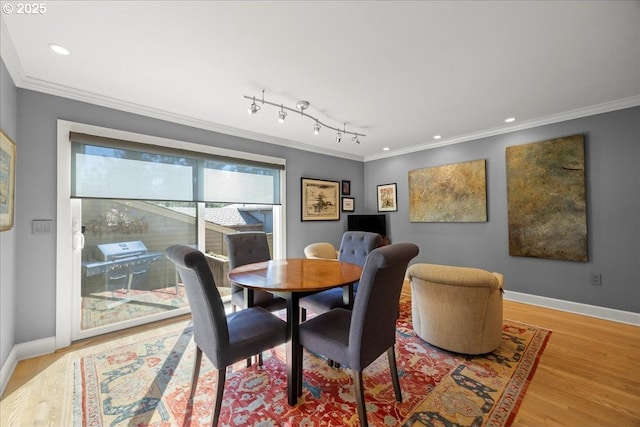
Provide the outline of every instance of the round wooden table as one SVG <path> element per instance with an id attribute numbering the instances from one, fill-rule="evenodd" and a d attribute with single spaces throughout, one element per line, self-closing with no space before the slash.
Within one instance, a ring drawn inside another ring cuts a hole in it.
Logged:
<path id="1" fill-rule="evenodd" d="M 288 331 L 287 354 L 287 374 L 288 404 L 294 406 L 297 402 L 297 398 L 301 393 L 301 378 L 298 378 L 298 368 L 302 363 L 302 352 L 299 348 L 298 325 L 300 320 L 299 307 L 299 298 L 335 287 L 345 287 L 344 296 L 351 305 L 352 285 L 360 279 L 362 268 L 357 265 L 336 260 L 293 258 L 291 259 L 274 260 L 244 265 L 230 270 L 228 276 L 231 282 L 244 288 L 247 307 L 253 306 L 253 291 L 257 290 L 269 292 L 285 298 L 287 302 L 287 319 Z"/>

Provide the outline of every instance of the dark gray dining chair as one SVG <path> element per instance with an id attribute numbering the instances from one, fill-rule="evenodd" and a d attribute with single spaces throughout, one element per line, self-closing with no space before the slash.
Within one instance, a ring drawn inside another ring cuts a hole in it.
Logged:
<path id="1" fill-rule="evenodd" d="M 399 243 L 375 249 L 368 256 L 363 268 L 357 296 L 352 310 L 336 308 L 302 323 L 299 328 L 299 341 L 301 346 L 312 352 L 326 357 L 351 369 L 354 383 L 354 391 L 360 423 L 363 427 L 368 425 L 365 404 L 362 371 L 382 354 L 386 350 L 396 400 L 401 403 L 402 397 L 397 371 L 395 355 L 396 322 L 399 314 L 399 300 L 408 264 L 419 252 L 418 246 L 411 243 Z M 297 376 L 302 381 L 302 366 Z"/>
<path id="2" fill-rule="evenodd" d="M 284 343 L 287 339 L 287 330 L 285 322 L 261 307 L 254 307 L 226 315 L 224 306 L 209 266 L 203 254 L 199 251 L 187 246 L 175 245 L 166 249 L 166 255 L 175 265 L 184 285 L 191 310 L 195 343 L 197 348 L 189 400 L 191 404 L 195 394 L 203 352 L 217 370 L 217 380 L 215 388 L 215 403 L 211 425 L 216 426 L 219 418 L 225 383 L 227 366 Z"/>
<path id="3" fill-rule="evenodd" d="M 239 232 L 225 235 L 224 239 L 227 246 L 230 270 L 237 267 L 252 263 L 268 261 L 271 259 L 266 233 L 262 232 Z M 253 305 L 262 307 L 269 311 L 278 311 L 286 308 L 286 300 L 264 291 L 253 291 Z M 237 307 L 242 309 L 247 307 L 243 288 L 231 282 L 231 286 L 232 294 L 231 301 L 234 312 Z"/>
<path id="4" fill-rule="evenodd" d="M 363 266 L 369 253 L 380 246 L 382 239 L 380 235 L 376 233 L 359 231 L 348 231 L 343 234 L 337 260 Z M 354 296 L 359 284 L 355 283 L 353 287 L 354 294 L 350 296 L 351 300 L 351 304 L 346 304 L 343 295 L 343 288 L 336 288 L 317 293 L 306 297 L 301 298 L 299 304 L 301 308 L 301 320 L 306 320 L 306 309 L 318 314 L 324 313 L 336 307 L 349 308 L 352 304 Z"/>

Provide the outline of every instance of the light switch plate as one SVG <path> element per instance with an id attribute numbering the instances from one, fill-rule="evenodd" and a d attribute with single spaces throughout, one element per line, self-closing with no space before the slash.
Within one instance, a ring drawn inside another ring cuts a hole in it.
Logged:
<path id="1" fill-rule="evenodd" d="M 51 234 L 53 231 L 53 220 L 32 220 L 32 234 Z"/>

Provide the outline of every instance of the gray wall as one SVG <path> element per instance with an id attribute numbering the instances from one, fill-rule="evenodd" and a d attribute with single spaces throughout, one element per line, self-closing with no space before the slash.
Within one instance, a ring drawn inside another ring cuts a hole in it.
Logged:
<path id="1" fill-rule="evenodd" d="M 15 342 L 15 294 L 16 284 L 15 267 L 16 233 L 15 228 L 7 231 L 0 232 L 0 365 L 4 365 Z M 0 61 L 0 127 L 17 145 L 16 150 L 19 156 L 21 154 L 17 136 L 17 91 L 3 61 Z"/>
<path id="2" fill-rule="evenodd" d="M 303 256 L 303 249 L 307 244 L 317 240 L 328 240 L 337 245 L 346 226 L 346 217 L 334 222 L 310 223 L 300 221 L 300 177 L 310 177 L 339 180 L 350 179 L 357 198 L 362 198 L 364 166 L 362 162 L 338 158 L 230 136 L 176 124 L 28 90 L 18 89 L 18 133 L 20 137 L 20 154 L 18 158 L 16 195 L 18 210 L 16 227 L 17 239 L 16 283 L 21 284 L 15 287 L 16 297 L 15 342 L 20 343 L 53 336 L 55 332 L 55 296 L 56 250 L 55 233 L 48 235 L 31 235 L 31 220 L 36 219 L 56 219 L 56 133 L 57 119 L 61 119 L 144 134 L 283 158 L 287 159 L 287 256 Z"/>
<path id="3" fill-rule="evenodd" d="M 365 163 L 365 198 L 367 210 L 376 211 L 376 185 L 396 182 L 398 186 L 398 212 L 388 213 L 389 232 L 393 242 L 412 241 L 419 245 L 421 252 L 415 261 L 485 268 L 504 273 L 506 290 L 640 313 L 640 232 L 638 217 L 640 210 L 640 107 L 636 107 L 453 145 Z M 505 152 L 506 147 L 565 136 L 585 133 L 586 175 L 589 261 L 584 263 L 509 256 L 508 241 Z M 488 219 L 487 223 L 410 223 L 408 217 L 408 170 L 466 161 L 486 158 Z M 590 285 L 590 273 L 602 273 L 602 286 Z"/>

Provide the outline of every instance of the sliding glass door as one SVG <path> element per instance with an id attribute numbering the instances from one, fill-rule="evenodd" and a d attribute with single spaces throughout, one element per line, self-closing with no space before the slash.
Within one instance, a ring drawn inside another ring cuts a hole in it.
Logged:
<path id="1" fill-rule="evenodd" d="M 57 347 L 73 341 L 189 312 L 188 300 L 174 266 L 165 256 L 166 248 L 174 244 L 189 245 L 204 252 L 224 301 L 230 298 L 227 252 L 224 242 L 224 235 L 241 231 L 265 231 L 276 259 L 284 253 L 284 221 L 280 195 L 284 193 L 284 161 L 266 162 L 262 156 L 232 157 L 227 149 L 221 157 L 214 148 L 173 141 L 158 140 L 159 145 L 139 140 L 150 138 L 116 139 L 122 132 L 100 129 L 99 134 L 113 134 L 114 138 L 74 132 L 70 125 L 69 131 L 58 133 L 60 171 L 67 169 L 59 179 L 59 203 L 67 203 L 69 207 L 60 206 L 59 212 L 69 215 L 70 228 L 65 232 L 65 220 L 59 228 L 59 250 L 69 250 L 64 242 L 71 233 L 72 254 L 60 256 L 57 328 L 62 331 L 68 325 L 70 331 L 57 337 Z M 65 259 L 73 267 L 66 276 Z M 66 320 L 67 307 L 71 309 L 70 325 Z M 79 125 L 81 130 L 94 127 Z"/>

